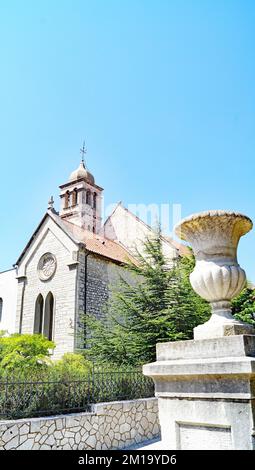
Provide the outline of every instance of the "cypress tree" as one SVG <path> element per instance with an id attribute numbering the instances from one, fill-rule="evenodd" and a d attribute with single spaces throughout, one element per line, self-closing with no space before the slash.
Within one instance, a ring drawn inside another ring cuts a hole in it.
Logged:
<path id="1" fill-rule="evenodd" d="M 159 228 L 153 237 L 145 239 L 143 250 L 143 254 L 137 252 L 137 263 L 128 264 L 126 268 L 132 278 L 123 275 L 120 279 L 118 286 L 114 286 L 106 309 L 104 322 L 98 321 L 93 316 L 89 316 L 87 323 L 91 332 L 89 342 L 89 349 L 86 354 L 95 361 L 134 365 L 155 360 L 156 344 L 162 342 L 188 339 L 192 338 L 194 327 L 208 319 L 210 315 L 210 309 L 208 303 L 195 294 L 189 282 L 189 274 L 194 268 L 194 258 L 191 252 L 189 257 L 176 259 L 173 264 L 163 254 L 161 233 Z"/>

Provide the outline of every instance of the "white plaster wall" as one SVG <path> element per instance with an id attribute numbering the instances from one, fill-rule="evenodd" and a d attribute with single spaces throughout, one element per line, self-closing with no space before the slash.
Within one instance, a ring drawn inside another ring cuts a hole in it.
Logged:
<path id="1" fill-rule="evenodd" d="M 0 320 L 0 330 L 8 331 L 8 333 L 14 333 L 15 329 L 16 304 L 17 300 L 17 286 L 16 271 L 14 269 L 0 273 L 0 296 L 3 300 L 3 304 L 2 317 Z"/>

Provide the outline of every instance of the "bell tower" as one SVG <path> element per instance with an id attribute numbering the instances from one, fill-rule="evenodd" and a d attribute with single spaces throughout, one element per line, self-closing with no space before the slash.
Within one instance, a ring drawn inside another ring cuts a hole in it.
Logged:
<path id="1" fill-rule="evenodd" d="M 71 174 L 68 182 L 60 186 L 60 198 L 61 200 L 60 217 L 70 222 L 94 233 L 99 233 L 102 222 L 101 212 L 102 200 L 102 194 L 103 188 L 97 185 L 96 185 L 94 177 L 86 168 L 84 160 L 84 155 L 86 151 L 83 144 L 83 149 L 81 149 L 82 159 L 78 168 L 74 171 Z"/>

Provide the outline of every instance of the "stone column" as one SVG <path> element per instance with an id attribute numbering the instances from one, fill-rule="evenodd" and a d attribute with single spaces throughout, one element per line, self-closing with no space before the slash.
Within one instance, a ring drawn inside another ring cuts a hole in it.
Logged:
<path id="1" fill-rule="evenodd" d="M 154 378 L 156 394 L 159 400 L 159 415 L 164 449 L 255 449 L 254 435 L 255 397 L 255 341 L 254 330 L 250 325 L 234 320 L 231 313 L 230 300 L 244 288 L 246 278 L 244 270 L 239 266 L 236 255 L 239 239 L 252 228 L 252 221 L 247 217 L 238 213 L 222 211 L 209 211 L 186 218 L 176 228 L 176 232 L 181 238 L 190 242 L 196 258 L 196 265 L 190 279 L 193 288 L 202 297 L 210 302 L 212 309 L 212 315 L 209 321 L 194 329 L 194 340 L 157 344 L 157 362 L 144 366 L 144 374 Z"/>

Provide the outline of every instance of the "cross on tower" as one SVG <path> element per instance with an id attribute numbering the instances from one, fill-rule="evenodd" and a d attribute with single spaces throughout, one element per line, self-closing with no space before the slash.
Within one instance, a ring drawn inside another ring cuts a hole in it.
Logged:
<path id="1" fill-rule="evenodd" d="M 85 147 L 85 141 L 83 142 L 83 146 L 80 150 L 81 155 L 82 153 L 82 161 L 84 164 L 84 159 L 86 152 L 87 154 L 87 149 Z"/>
<path id="2" fill-rule="evenodd" d="M 54 209 L 54 200 L 52 195 L 48 203 L 48 209 L 50 210 Z"/>

